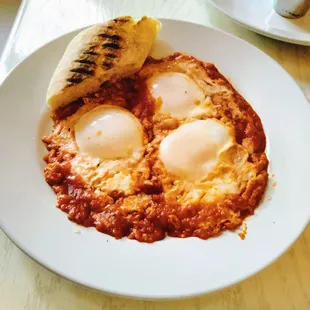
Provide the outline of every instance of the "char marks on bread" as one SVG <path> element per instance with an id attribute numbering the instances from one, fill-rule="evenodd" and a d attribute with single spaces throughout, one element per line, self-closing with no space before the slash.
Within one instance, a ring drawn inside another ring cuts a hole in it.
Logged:
<path id="1" fill-rule="evenodd" d="M 107 81 L 114 81 L 131 75 L 141 68 L 152 46 L 154 40 L 161 27 L 161 23 L 157 20 L 146 16 L 137 21 L 129 16 L 114 19 L 102 24 L 98 24 L 84 30 L 77 35 L 69 44 L 52 77 L 48 88 L 46 100 L 51 109 L 55 110 L 91 93 L 98 91 L 101 84 Z"/>

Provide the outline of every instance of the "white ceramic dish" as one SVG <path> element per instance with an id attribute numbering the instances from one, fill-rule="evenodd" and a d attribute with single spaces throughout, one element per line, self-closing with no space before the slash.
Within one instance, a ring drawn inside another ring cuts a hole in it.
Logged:
<path id="1" fill-rule="evenodd" d="M 13 242 L 32 258 L 49 269 L 80 284 L 109 293 L 145 298 L 174 298 L 202 294 L 228 286 L 254 274 L 272 262 L 288 248 L 305 228 L 309 219 L 308 196 L 308 177 L 310 173 L 310 110 L 306 99 L 291 77 L 274 61 L 259 50 L 247 43 L 226 33 L 199 25 L 173 20 L 162 20 L 163 28 L 154 49 L 155 53 L 164 54 L 173 50 L 188 53 L 207 61 L 213 62 L 225 76 L 230 78 L 236 88 L 252 105 L 261 116 L 268 139 L 268 152 L 271 162 L 270 169 L 275 175 L 277 186 L 269 188 L 266 197 L 272 196 L 272 200 L 264 199 L 254 216 L 247 219 L 248 231 L 246 239 L 242 242 L 235 232 L 227 232 L 219 237 L 204 241 L 196 238 L 182 239 L 169 238 L 153 244 L 146 244 L 126 239 L 118 240 L 106 235 L 98 233 L 95 229 L 79 227 L 67 220 L 66 214 L 55 208 L 56 200 L 54 193 L 44 181 L 43 172 L 44 163 L 41 159 L 45 151 L 39 137 L 48 132 L 51 124 L 45 104 L 45 94 L 50 77 L 67 44 L 77 32 L 60 37 L 36 51 L 13 70 L 4 82 L 0 90 L 1 109 L 0 120 L 0 142 L 1 146 L 0 177 L 0 225 Z M 78 229 L 80 233 L 74 233 Z"/>
<path id="2" fill-rule="evenodd" d="M 285 18 L 277 14 L 273 9 L 273 0 L 254 0 L 250 1 L 246 0 L 210 0 L 217 8 L 225 14 L 244 26 L 256 32 L 269 37 L 291 43 L 310 46 L 310 11 L 303 17 L 299 19 L 291 19 Z"/>

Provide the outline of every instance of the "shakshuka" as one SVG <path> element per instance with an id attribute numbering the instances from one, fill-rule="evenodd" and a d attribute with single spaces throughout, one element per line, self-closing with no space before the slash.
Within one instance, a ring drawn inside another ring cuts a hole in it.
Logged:
<path id="1" fill-rule="evenodd" d="M 43 158 L 46 162 L 45 179 L 57 195 L 57 207 L 67 213 L 70 220 L 87 227 L 93 226 L 100 232 L 119 238 L 126 237 L 143 242 L 153 242 L 169 236 L 182 238 L 195 236 L 204 239 L 219 235 L 223 230 L 233 230 L 239 227 L 247 216 L 251 215 L 262 199 L 268 180 L 268 160 L 265 153 L 266 139 L 260 118 L 245 100 L 219 72 L 213 64 L 203 62 L 189 55 L 177 53 L 161 59 L 147 58 L 141 70 L 129 77 L 113 83 L 108 81 L 102 84 L 100 90 L 56 110 L 52 114 L 54 125 L 52 132 L 42 139 L 49 153 Z"/>

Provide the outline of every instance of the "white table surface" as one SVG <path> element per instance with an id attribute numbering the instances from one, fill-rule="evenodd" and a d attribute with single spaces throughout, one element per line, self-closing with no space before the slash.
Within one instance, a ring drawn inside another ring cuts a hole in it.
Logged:
<path id="1" fill-rule="evenodd" d="M 18 9 L 21 2 L 21 0 L 0 0 L 0 56 L 5 43 L 7 38 L 9 34 L 16 15 Z"/>
<path id="2" fill-rule="evenodd" d="M 310 225 L 304 233 L 286 253 L 270 266 L 256 275 L 234 286 L 209 295 L 191 299 L 175 301 L 141 301 L 103 295 L 78 286 L 48 271 L 27 257 L 0 231 L 0 310 L 46 310 L 63 310 L 67 309 L 84 310 L 116 309 L 123 310 L 187 309 L 242 310 L 288 309 L 305 310 L 310 309 Z M 310 99 L 310 48 L 287 44 L 263 37 L 241 27 L 218 12 L 205 0 L 56 0 L 24 0 L 4 50 L 0 64 L 0 82 L 15 65 L 40 46 L 64 33 L 80 27 L 121 15 L 131 15 L 136 16 L 147 15 L 186 20 L 222 29 L 242 38 L 253 44 L 268 54 L 284 67 L 294 78 Z M 0 5 L 3 10 L 3 4 L 0 0 Z"/>

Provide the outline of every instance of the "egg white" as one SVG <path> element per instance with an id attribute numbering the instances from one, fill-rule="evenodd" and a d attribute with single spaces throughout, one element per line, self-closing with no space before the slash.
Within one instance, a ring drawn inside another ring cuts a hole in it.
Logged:
<path id="1" fill-rule="evenodd" d="M 206 103 L 209 103 L 209 98 L 205 96 L 203 92 L 197 84 L 189 77 L 185 74 L 176 72 L 166 72 L 155 75 L 148 79 L 147 83 L 153 97 L 156 101 L 156 106 L 158 111 L 163 114 L 168 114 L 178 119 L 193 117 L 197 117 L 210 112 L 210 109 Z"/>

